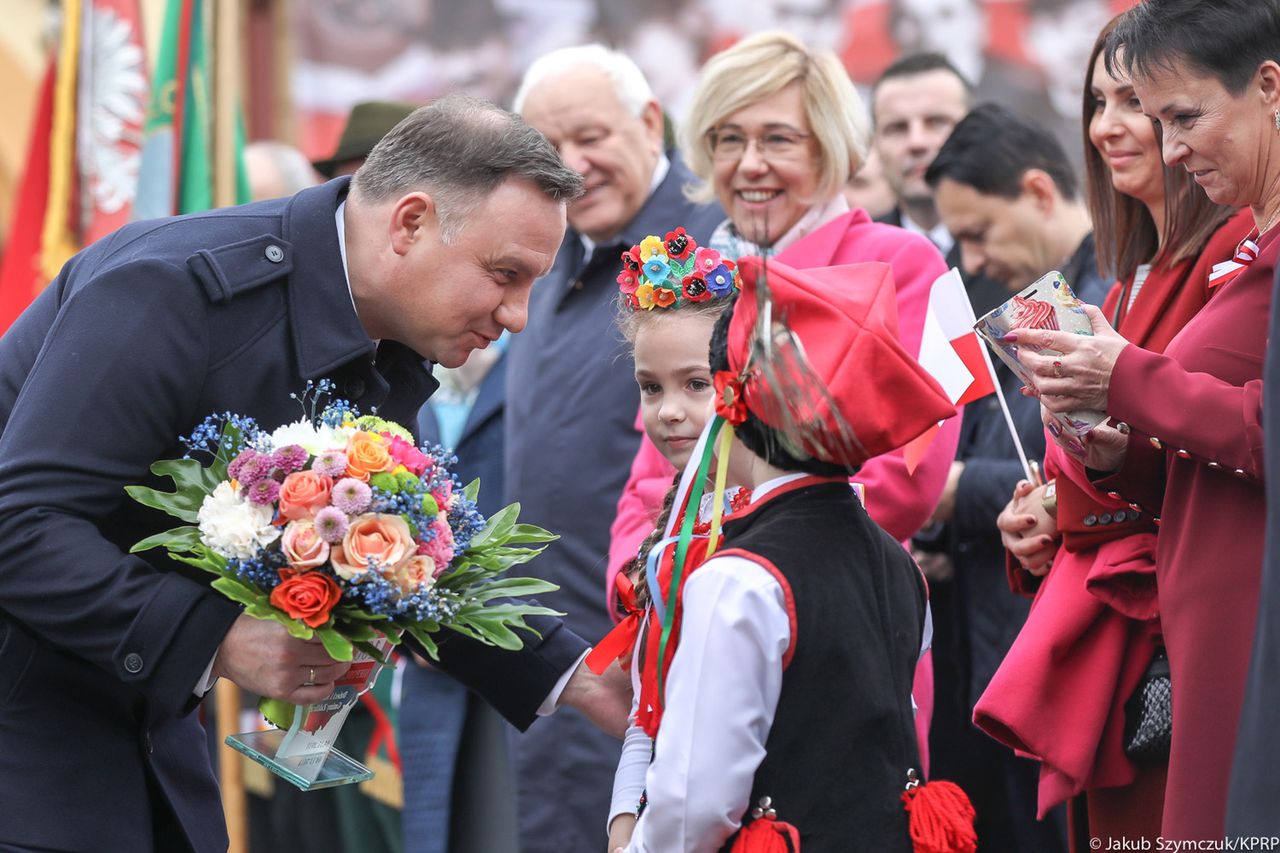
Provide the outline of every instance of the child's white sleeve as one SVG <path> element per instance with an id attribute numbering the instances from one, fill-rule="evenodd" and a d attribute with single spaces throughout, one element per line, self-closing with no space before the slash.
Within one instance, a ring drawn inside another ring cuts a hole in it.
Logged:
<path id="1" fill-rule="evenodd" d="M 741 816 L 746 812 L 756 771 L 765 755 L 765 744 L 773 721 L 782 684 L 782 661 L 792 636 L 783 589 L 769 572 L 748 559 L 730 556 L 711 559 L 690 576 L 684 587 L 680 642 L 666 679 L 666 702 L 654 759 L 645 778 L 648 804 L 627 849 L 631 853 L 699 853 L 716 851 L 739 826 Z"/>
<path id="2" fill-rule="evenodd" d="M 622 750 L 615 773 L 610 811 L 606 823 L 606 832 L 616 816 L 628 813 L 635 815 L 640 797 L 644 790 L 646 772 L 652 756 L 652 740 L 641 727 L 634 724 L 638 710 L 642 664 L 639 653 L 640 639 L 644 634 L 648 623 L 647 618 L 641 622 L 632 656 L 631 675 L 633 697 L 630 718 L 631 724 L 626 731 Z"/>
<path id="3" fill-rule="evenodd" d="M 646 774 L 652 754 L 652 740 L 641 727 L 632 724 L 626 731 L 622 750 L 615 774 L 610 812 L 607 821 L 606 828 L 611 825 L 614 818 L 621 814 L 635 815 L 640 797 L 644 791 Z"/>

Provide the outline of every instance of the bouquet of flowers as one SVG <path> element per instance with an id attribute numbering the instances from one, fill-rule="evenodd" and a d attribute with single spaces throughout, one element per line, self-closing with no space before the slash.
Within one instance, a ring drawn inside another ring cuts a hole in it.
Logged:
<path id="1" fill-rule="evenodd" d="M 399 643 L 408 633 L 434 658 L 439 653 L 432 635 L 444 627 L 504 649 L 519 649 L 523 642 L 514 629 L 531 630 L 524 618 L 555 611 L 510 599 L 556 590 L 556 585 L 533 578 L 500 578 L 507 569 L 530 560 L 556 537 L 539 527 L 518 523 L 519 504 L 510 505 L 486 520 L 476 509 L 477 480 L 464 489 L 449 468 L 456 461 L 440 447 L 417 448 L 406 428 L 375 416 L 362 416 L 341 399 L 316 411 L 333 390 L 332 382 L 320 380 L 302 394 L 303 419 L 267 433 L 250 418 L 228 413 L 208 417 L 184 442 L 191 451 L 183 459 L 157 461 L 150 471 L 173 481 L 175 492 L 133 485 L 126 488 L 133 499 L 187 523 L 136 543 L 132 553 L 163 546 L 174 559 L 214 574 L 213 588 L 242 605 L 249 616 L 279 621 L 296 638 L 318 637 L 334 660 L 351 661 L 355 648 L 383 661 L 375 642 Z M 287 729 L 294 706 L 266 699 L 260 709 L 276 725 Z M 208 455 L 207 465 L 191 455 Z"/>

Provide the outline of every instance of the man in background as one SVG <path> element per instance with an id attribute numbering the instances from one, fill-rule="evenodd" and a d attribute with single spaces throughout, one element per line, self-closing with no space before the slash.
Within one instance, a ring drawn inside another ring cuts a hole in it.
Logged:
<path id="1" fill-rule="evenodd" d="M 537 563 L 534 573 L 561 586 L 560 591 L 539 600 L 565 613 L 568 626 L 585 638 L 598 641 L 612 627 L 604 596 L 610 525 L 641 436 L 636 424 L 639 399 L 632 360 L 614 324 L 621 253 L 650 234 L 662 235 L 682 225 L 701 245 L 724 216 L 718 207 L 694 205 L 685 199 L 681 188 L 695 180 L 672 149 L 664 149 L 662 111 L 642 73 L 629 58 L 598 45 L 559 49 L 531 65 L 515 98 L 515 108 L 529 124 L 546 135 L 570 167 L 582 175 L 587 191 L 567 208 L 569 227 L 552 269 L 533 289 L 527 330 L 513 338 L 508 356 L 506 431 L 506 499 L 521 502 L 523 518 L 560 534 Z M 613 775 L 621 745 L 575 714 L 561 712 L 513 741 L 522 850 L 527 853 L 598 850 L 604 843 Z"/>

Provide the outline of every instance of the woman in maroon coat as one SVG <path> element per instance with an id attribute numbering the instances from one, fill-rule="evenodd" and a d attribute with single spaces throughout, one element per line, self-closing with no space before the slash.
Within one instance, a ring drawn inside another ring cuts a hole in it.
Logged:
<path id="1" fill-rule="evenodd" d="M 1280 19 L 1275 2 L 1172 0 L 1149 0 L 1124 15 L 1107 46 L 1107 60 L 1128 72 L 1145 112 L 1161 123 L 1165 163 L 1186 168 L 1214 202 L 1250 207 L 1256 226 L 1233 260 L 1211 272 L 1212 297 L 1160 355 L 1126 341 L 1092 308 L 1093 338 L 1035 331 L 1012 333 L 1008 342 L 1063 351 L 1057 358 L 1023 349 L 1019 358 L 1035 373 L 1035 390 L 1048 410 L 1104 409 L 1115 424 L 1091 432 L 1086 463 L 1101 488 L 1160 519 L 1156 568 L 1161 621 L 1172 672 L 1174 720 L 1162 834 L 1167 839 L 1221 839 L 1229 769 L 1256 615 L 1264 523 L 1261 410 L 1262 371 L 1272 279 L 1280 246 L 1275 227 L 1280 220 Z"/>

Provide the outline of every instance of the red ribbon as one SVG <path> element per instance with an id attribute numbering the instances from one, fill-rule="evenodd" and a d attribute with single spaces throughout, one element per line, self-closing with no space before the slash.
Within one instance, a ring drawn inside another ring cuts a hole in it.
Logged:
<path id="1" fill-rule="evenodd" d="M 628 614 L 593 648 L 585 660 L 586 665 L 597 675 L 602 674 L 614 660 L 618 660 L 624 669 L 629 668 L 631 656 L 638 636 L 644 610 L 637 606 L 634 584 L 625 573 L 619 573 L 616 578 L 616 587 L 619 601 Z"/>

